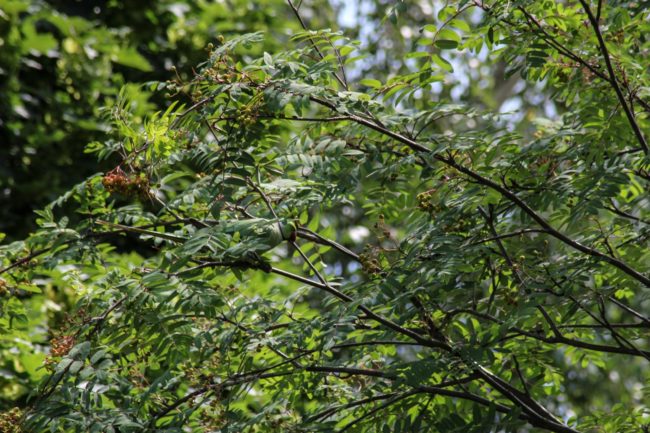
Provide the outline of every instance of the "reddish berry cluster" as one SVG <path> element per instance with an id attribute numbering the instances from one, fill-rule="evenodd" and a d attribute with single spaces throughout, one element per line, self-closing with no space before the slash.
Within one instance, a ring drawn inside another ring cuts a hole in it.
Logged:
<path id="1" fill-rule="evenodd" d="M 75 344 L 75 340 L 73 336 L 63 336 L 59 337 L 52 338 L 51 345 L 51 352 L 52 356 L 59 357 L 67 355 L 74 345 Z"/>
<path id="2" fill-rule="evenodd" d="M 149 193 L 149 180 L 143 175 L 127 174 L 118 167 L 105 175 L 102 179 L 102 184 L 109 193 L 116 193 L 130 197 L 135 196 L 146 197 Z"/>
<path id="3" fill-rule="evenodd" d="M 62 336 L 52 338 L 51 343 L 51 355 L 46 357 L 44 361 L 44 366 L 47 371 L 54 372 L 55 367 L 58 363 L 58 358 L 62 357 L 68 354 L 74 345 L 75 344 L 75 340 L 73 336 Z"/>

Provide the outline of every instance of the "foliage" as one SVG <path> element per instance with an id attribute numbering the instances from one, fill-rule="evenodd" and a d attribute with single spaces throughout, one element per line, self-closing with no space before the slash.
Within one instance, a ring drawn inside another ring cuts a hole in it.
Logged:
<path id="1" fill-rule="evenodd" d="M 349 79 L 364 52 L 359 43 L 336 31 L 296 31 L 283 49 L 261 50 L 266 35 L 256 32 L 217 40 L 190 79 L 180 75 L 157 86 L 176 102 L 143 118 L 125 92 L 111 108 L 113 139 L 89 145 L 89 151 L 120 160 L 110 172 L 90 176 L 39 214 L 39 230 L 25 240 L 3 246 L 5 302 L 0 326 L 16 335 L 30 318 L 19 298 L 46 291 L 71 293 L 77 308 L 51 339 L 44 377 L 23 420 L 32 431 L 310 431 L 401 431 L 470 432 L 495 431 L 647 431 L 645 331 L 650 321 L 645 311 L 650 281 L 648 175 L 648 71 L 640 59 L 647 57 L 650 12 L 635 3 L 477 2 L 458 1 L 440 7 L 395 75 Z M 450 101 L 431 91 L 453 73 L 452 52 L 469 56 L 487 52 L 551 96 L 560 114 L 552 118 L 536 117 L 517 129 L 503 115 Z M 139 245 L 138 252 L 119 250 L 124 236 Z M 386 19 L 397 22 L 404 3 L 396 3 Z M 70 207 L 78 209 L 77 223 L 64 215 Z M 288 1 L 288 9 L 300 16 L 300 6 Z"/>
<path id="2" fill-rule="evenodd" d="M 141 117 L 170 105 L 162 92 L 153 93 L 150 81 L 167 80 L 175 66 L 180 77 L 191 73 L 191 67 L 204 59 L 206 44 L 221 34 L 228 36 L 277 25 L 282 18 L 274 9 L 281 1 L 269 1 L 263 7 L 251 8 L 248 1 L 232 1 L 229 5 L 191 1 L 181 3 L 170 1 L 144 2 L 79 2 L 0 0 L 0 91 L 3 97 L 0 103 L 0 239 L 20 240 L 36 228 L 33 213 L 91 174 L 110 169 L 120 160 L 107 154 L 98 165 L 96 155 L 83 152 L 87 144 L 97 141 L 105 143 L 112 137 L 109 108 L 129 98 L 131 116 Z M 17 300 L 3 301 L 2 312 L 15 325 L 12 313 L 25 320 L 19 332 L 15 326 L 0 339 L 0 410 L 17 405 L 24 406 L 29 392 L 34 388 L 45 372 L 40 369 L 50 340 L 67 317 L 77 298 L 73 289 L 61 282 L 53 282 L 53 290 L 30 292 Z M 260 49 L 273 50 L 281 46 L 280 39 L 270 37 Z M 64 209 L 73 225 L 81 217 Z M 133 244 L 126 241 L 119 244 L 121 249 L 134 249 Z"/>
<path id="3" fill-rule="evenodd" d="M 182 3 L 169 0 L 150 2 L 95 2 L 1 0 L 0 5 L 0 88 L 3 96 L 0 106 L 0 198 L 0 232 L 4 232 L 13 240 L 24 238 L 34 227 L 32 214 L 74 185 L 98 170 L 95 156 L 82 153 L 87 142 L 106 141 L 110 127 L 102 113 L 102 107 L 115 105 L 120 87 L 129 83 L 129 97 L 138 102 L 137 116 L 165 107 L 168 102 L 160 95 L 152 97 L 146 82 L 163 81 L 171 77 L 173 66 L 190 74 L 193 66 L 204 58 L 206 45 L 220 34 L 233 35 L 276 26 L 281 17 L 272 10 L 280 1 L 268 1 L 264 8 L 249 8 L 248 2 L 236 1 L 227 6 L 218 2 L 187 1 Z M 276 40 L 269 38 L 264 45 L 270 51 L 279 46 Z"/>

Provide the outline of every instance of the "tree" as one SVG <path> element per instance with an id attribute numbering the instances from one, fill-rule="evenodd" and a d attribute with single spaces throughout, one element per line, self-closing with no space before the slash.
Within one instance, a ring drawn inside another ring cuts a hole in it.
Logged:
<path id="1" fill-rule="evenodd" d="M 438 9 L 394 77 L 349 79 L 364 49 L 337 31 L 310 31 L 299 4 L 287 3 L 306 30 L 293 33 L 284 50 L 264 51 L 261 32 L 219 39 L 191 79 L 177 77 L 156 86 L 175 102 L 142 120 L 124 92 L 112 111 L 114 138 L 88 147 L 101 157 L 117 154 L 120 162 L 109 172 L 92 176 L 38 214 L 40 229 L 27 239 L 3 247 L 2 284 L 8 298 L 2 324 L 8 330 L 25 317 L 19 298 L 33 292 L 74 288 L 76 313 L 52 340 L 47 374 L 24 417 L 24 427 L 34 431 L 487 431 L 646 431 L 645 365 L 650 359 L 644 331 L 650 324 L 644 301 L 650 285 L 648 175 L 648 71 L 641 59 L 647 56 L 650 12 L 635 3 L 593 4 L 582 2 L 453 2 Z M 539 95 L 551 95 L 559 113 L 551 119 L 537 116 L 518 127 L 501 114 L 450 102 L 430 89 L 454 71 L 451 52 L 497 57 L 538 88 Z M 118 250 L 120 236 L 139 243 L 139 253 Z M 61 210 L 74 207 L 82 218 L 72 226 Z M 405 3 L 397 3 L 389 14 L 399 14 Z"/>
<path id="2" fill-rule="evenodd" d="M 283 4 L 278 0 L 270 1 L 264 7 L 250 8 L 248 2 L 232 1 L 228 6 L 188 0 L 182 3 L 167 0 L 135 3 L 87 1 L 81 2 L 2 0 L 0 4 L 0 34 L 2 38 L 0 68 L 0 89 L 5 97 L 0 104 L 0 195 L 0 230 L 12 240 L 22 239 L 35 228 L 32 216 L 34 209 L 39 209 L 91 174 L 110 168 L 109 162 L 98 166 L 95 156 L 82 152 L 89 142 L 107 140 L 110 127 L 103 116 L 102 107 L 113 105 L 121 87 L 127 84 L 130 98 L 139 100 L 139 116 L 165 107 L 168 102 L 159 94 L 152 94 L 147 82 L 167 80 L 172 74 L 172 65 L 184 74 L 205 57 L 205 45 L 219 34 L 230 35 L 266 28 L 278 27 L 283 18 L 274 11 Z M 273 37 L 264 42 L 267 50 L 277 49 Z"/>
<path id="3" fill-rule="evenodd" d="M 33 210 L 42 208 L 74 185 L 94 173 L 111 170 L 119 161 L 119 156 L 110 156 L 98 162 L 96 156 L 82 151 L 89 143 L 111 139 L 110 118 L 103 107 L 112 107 L 118 97 L 128 97 L 132 104 L 132 114 L 139 117 L 166 108 L 170 102 L 162 92 L 153 92 L 152 85 L 177 73 L 185 78 L 192 73 L 191 67 L 205 58 L 207 42 L 221 34 L 230 36 L 265 28 L 293 27 L 278 11 L 283 4 L 280 0 L 270 1 L 259 7 L 251 8 L 248 1 L 232 1 L 227 5 L 219 3 L 162 1 L 129 3 L 121 2 L 79 2 L 0 0 L 0 92 L 3 96 L 0 106 L 0 236 L 5 242 L 23 239 L 36 228 Z M 38 383 L 45 372 L 41 368 L 51 330 L 60 328 L 77 299 L 73 289 L 65 287 L 21 297 L 21 302 L 4 300 L 26 312 L 27 321 L 18 332 L 15 325 L 0 338 L 0 411 L 16 406 L 25 406 L 28 394 Z M 263 49 L 274 52 L 279 46 L 272 29 Z M 122 251 L 138 250 L 138 246 L 124 240 L 118 243 Z M 79 221 L 72 209 L 59 209 L 69 216 L 72 226 Z M 4 307 L 4 314 L 14 309 Z M 286 10 L 285 17 L 293 13 Z"/>

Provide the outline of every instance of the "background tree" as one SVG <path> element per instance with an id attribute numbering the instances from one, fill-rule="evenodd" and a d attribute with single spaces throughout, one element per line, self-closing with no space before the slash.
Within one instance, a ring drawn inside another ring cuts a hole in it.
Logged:
<path id="1" fill-rule="evenodd" d="M 648 11 L 634 3 L 462 2 L 437 6 L 410 51 L 388 66 L 389 73 L 354 78 L 354 71 L 371 71 L 357 43 L 333 31 L 309 31 L 303 4 L 288 2 L 285 8 L 307 29 L 268 51 L 263 34 L 255 33 L 215 40 L 208 58 L 192 74 L 180 75 L 156 86 L 178 102 L 144 118 L 129 92 L 121 92 L 111 109 L 112 139 L 90 145 L 88 150 L 117 161 L 112 170 L 88 178 L 39 214 L 39 230 L 25 240 L 3 247 L 4 327 L 19 336 L 21 322 L 30 322 L 20 297 L 65 288 L 76 303 L 73 316 L 52 333 L 48 372 L 24 416 L 26 428 L 36 431 L 485 431 L 644 431 L 646 424 L 646 292 L 650 286 L 648 271 L 647 70 L 639 60 L 647 56 Z M 478 107 L 449 102 L 482 98 L 470 90 L 456 97 L 444 85 L 458 61 L 473 55 L 505 63 L 535 87 L 530 94 L 552 96 L 554 117 L 532 116 L 524 122 Z M 405 19 L 403 2 L 390 7 L 386 24 Z M 125 236 L 138 246 L 138 252 L 117 249 Z M 78 210 L 74 224 L 62 214 Z"/>

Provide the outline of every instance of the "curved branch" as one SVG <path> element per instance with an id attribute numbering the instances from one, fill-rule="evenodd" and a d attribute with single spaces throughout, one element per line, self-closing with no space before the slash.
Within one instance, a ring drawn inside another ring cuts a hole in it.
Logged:
<path id="1" fill-rule="evenodd" d="M 480 184 L 498 192 L 513 203 L 552 236 L 574 249 L 593 257 L 599 261 L 608 263 L 612 265 L 646 286 L 650 288 L 650 278 L 639 272 L 623 261 L 614 257 L 609 256 L 595 249 L 582 244 L 572 239 L 552 226 L 540 215 L 536 212 L 522 199 L 510 190 L 486 177 L 459 164 L 452 157 L 448 158 L 436 153 L 433 158 L 470 177 Z M 416 152 L 431 153 L 430 149 L 417 142 L 391 130 L 357 115 L 351 114 L 350 119 L 361 125 L 365 126 L 391 138 L 409 147 Z M 311 96 L 311 100 L 319 104 L 336 111 L 336 106 L 327 101 Z"/>
<path id="2" fill-rule="evenodd" d="M 600 50 L 604 59 L 609 74 L 610 82 L 625 113 L 636 137 L 646 156 L 649 152 L 648 145 L 643 135 L 632 111 L 626 100 L 617 80 L 615 72 L 612 65 L 610 56 L 605 42 L 601 33 L 597 19 L 593 14 L 589 6 L 585 0 L 579 0 L 588 17 L 590 23 L 597 38 Z"/>

